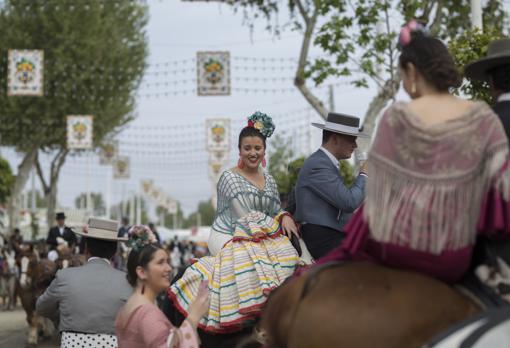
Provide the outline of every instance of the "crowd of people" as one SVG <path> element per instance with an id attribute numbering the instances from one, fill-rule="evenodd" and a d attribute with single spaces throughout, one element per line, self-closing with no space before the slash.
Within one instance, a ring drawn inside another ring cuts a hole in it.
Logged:
<path id="1" fill-rule="evenodd" d="M 264 312 L 268 298 L 275 289 L 295 286 L 296 282 L 286 280 L 307 276 L 323 265 L 333 262 L 366 262 L 421 274 L 448 284 L 462 284 L 489 307 L 506 307 L 510 280 L 505 272 L 510 266 L 510 164 L 508 136 L 510 132 L 510 39 L 496 41 L 489 46 L 487 57 L 467 66 L 465 78 L 484 81 L 490 85 L 495 104 L 494 109 L 481 101 L 468 101 L 453 95 L 451 90 L 460 86 L 463 79 L 444 43 L 430 35 L 424 26 L 414 20 L 402 28 L 399 39 L 399 67 L 404 89 L 412 101 L 394 103 L 383 113 L 366 162 L 362 163 L 353 184 L 347 188 L 340 173 L 338 161 L 350 158 L 357 146 L 356 138 L 370 136 L 362 132 L 359 117 L 330 112 L 324 124 L 311 124 L 323 131 L 322 146 L 305 161 L 293 192 L 294 216 L 282 209 L 276 181 L 265 169 L 266 142 L 276 128 L 268 114 L 257 112 L 249 117 L 238 138 L 239 160 L 236 166 L 223 172 L 218 183 L 218 204 L 207 247 L 174 240 L 163 246 L 154 226 L 131 225 L 124 218 L 120 227 L 116 221 L 91 218 L 84 229 L 65 227 L 65 216 L 57 214 L 57 226 L 48 233 L 49 259 L 58 258 L 58 246 L 64 243 L 86 254 L 87 262 L 81 267 L 60 270 L 44 293 L 37 299 L 36 310 L 41 315 L 57 319 L 63 347 L 95 347 L 99 341 L 104 347 L 196 347 L 207 344 L 208 334 L 223 337 L 250 329 L 261 344 L 274 347 L 280 326 L 257 327 L 257 321 Z M 175 321 L 171 311 L 179 313 L 183 320 Z M 163 301 L 172 309 L 161 310 Z M 312 255 L 314 265 L 304 255 Z M 288 319 L 274 317 L 272 322 Z"/>

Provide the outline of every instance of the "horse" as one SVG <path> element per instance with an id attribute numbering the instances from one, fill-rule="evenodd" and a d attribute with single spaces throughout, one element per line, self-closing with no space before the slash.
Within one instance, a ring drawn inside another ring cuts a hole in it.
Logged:
<path id="1" fill-rule="evenodd" d="M 26 314 L 26 320 L 29 326 L 28 339 L 27 341 L 29 346 L 36 346 L 38 342 L 38 334 L 40 328 L 45 337 L 51 337 L 52 333 L 52 324 L 46 319 L 39 316 L 35 311 L 35 307 L 37 299 L 51 283 L 55 276 L 57 269 L 56 263 L 46 259 L 39 259 L 38 255 L 31 244 L 24 244 L 18 257 L 17 261 L 20 272 L 20 275 L 17 288 L 17 292 L 21 300 L 22 306 Z"/>
<path id="2" fill-rule="evenodd" d="M 16 305 L 16 279 L 17 269 L 14 250 L 11 250 L 9 246 L 4 246 L 2 251 L 3 259 L 2 263 L 0 267 L 0 296 L 2 299 L 4 306 L 4 310 L 13 310 Z"/>
<path id="3" fill-rule="evenodd" d="M 266 335 L 266 346 L 278 348 L 324 347 L 389 348 L 415 348 L 422 347 L 436 335 L 451 326 L 481 311 L 480 307 L 463 294 L 442 282 L 420 274 L 388 268 L 370 262 L 344 262 L 322 265 L 311 269 L 297 277 L 289 279 L 270 294 L 259 324 L 261 329 Z"/>

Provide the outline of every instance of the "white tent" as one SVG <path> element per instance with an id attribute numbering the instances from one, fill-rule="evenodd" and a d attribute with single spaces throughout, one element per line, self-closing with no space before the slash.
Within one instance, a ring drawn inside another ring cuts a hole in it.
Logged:
<path id="1" fill-rule="evenodd" d="M 166 241 L 173 240 L 176 236 L 178 240 L 187 240 L 195 242 L 207 242 L 209 237 L 210 229 L 211 227 L 207 226 L 203 226 L 198 228 L 194 236 L 191 229 L 176 229 L 178 230 L 169 229 L 163 226 L 158 226 L 156 227 L 162 241 Z"/>

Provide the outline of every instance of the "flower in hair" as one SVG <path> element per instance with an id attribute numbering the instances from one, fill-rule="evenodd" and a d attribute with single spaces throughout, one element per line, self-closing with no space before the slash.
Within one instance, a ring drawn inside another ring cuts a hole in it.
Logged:
<path id="1" fill-rule="evenodd" d="M 153 244 L 157 242 L 157 240 L 154 234 L 150 228 L 144 225 L 135 225 L 130 228 L 128 232 L 129 240 L 127 243 L 129 247 L 136 251 L 140 250 L 144 247 L 149 244 Z"/>
<path id="2" fill-rule="evenodd" d="M 401 48 L 406 46 L 411 42 L 412 38 L 412 34 L 415 32 L 419 32 L 425 36 L 429 35 L 428 28 L 413 18 L 412 20 L 402 27 L 399 35 L 399 39 L 398 43 Z"/>
<path id="3" fill-rule="evenodd" d="M 248 118 L 248 126 L 257 129 L 264 137 L 269 138 L 273 133 L 275 129 L 274 123 L 271 118 L 266 114 L 257 111 Z"/>

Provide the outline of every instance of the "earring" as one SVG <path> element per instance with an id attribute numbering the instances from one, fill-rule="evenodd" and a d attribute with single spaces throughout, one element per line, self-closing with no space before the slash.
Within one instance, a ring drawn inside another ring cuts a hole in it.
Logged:
<path id="1" fill-rule="evenodd" d="M 412 81 L 411 90 L 411 94 L 414 95 L 416 94 L 416 84 L 414 80 Z"/>
<path id="2" fill-rule="evenodd" d="M 239 158 L 237 165 L 237 166 L 239 169 L 243 169 L 244 167 L 244 163 L 242 159 L 243 158 Z"/>
<path id="3" fill-rule="evenodd" d="M 265 157 L 263 157 L 262 162 L 262 167 L 265 168 L 266 168 L 267 163 Z"/>
<path id="4" fill-rule="evenodd" d="M 144 294 L 145 288 L 145 281 L 143 281 L 141 292 L 142 296 Z"/>

